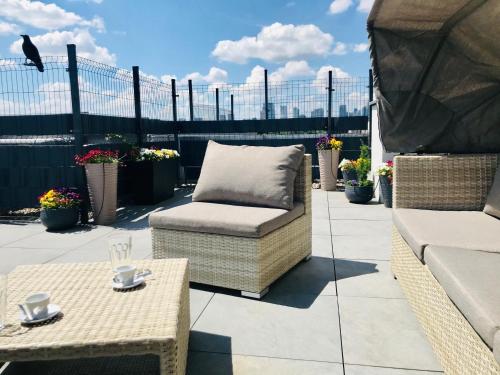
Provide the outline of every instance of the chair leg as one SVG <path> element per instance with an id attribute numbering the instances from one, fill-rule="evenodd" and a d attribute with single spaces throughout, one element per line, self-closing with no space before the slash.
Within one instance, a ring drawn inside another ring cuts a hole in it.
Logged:
<path id="1" fill-rule="evenodd" d="M 241 291 L 241 296 L 244 297 L 260 300 L 264 295 L 268 293 L 269 289 L 269 287 L 268 287 L 257 293 L 253 292 Z"/>

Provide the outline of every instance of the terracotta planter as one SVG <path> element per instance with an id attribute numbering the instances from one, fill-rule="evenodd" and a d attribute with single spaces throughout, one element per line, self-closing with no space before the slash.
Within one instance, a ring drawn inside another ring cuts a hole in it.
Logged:
<path id="1" fill-rule="evenodd" d="M 94 223 L 100 225 L 108 225 L 114 223 L 116 218 L 117 198 L 117 187 L 118 163 L 106 163 L 94 164 L 90 163 L 85 165 L 86 174 L 91 206 L 93 214 Z"/>
<path id="2" fill-rule="evenodd" d="M 318 159 L 319 163 L 320 175 L 321 189 L 323 190 L 332 191 L 336 190 L 338 168 L 340 152 L 339 150 L 318 150 Z"/>

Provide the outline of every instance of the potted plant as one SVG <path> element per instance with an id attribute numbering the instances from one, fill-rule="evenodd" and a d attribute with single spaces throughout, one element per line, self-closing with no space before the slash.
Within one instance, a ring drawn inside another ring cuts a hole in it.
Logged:
<path id="1" fill-rule="evenodd" d="M 345 191 L 346 196 L 351 203 L 368 203 L 373 197 L 373 181 L 368 179 L 368 174 L 371 168 L 371 160 L 369 157 L 369 147 L 363 144 L 360 148 L 360 155 L 356 162 L 356 168 L 357 180 L 348 180 L 346 184 Z"/>
<path id="2" fill-rule="evenodd" d="M 320 181 L 322 190 L 332 191 L 336 189 L 340 150 L 341 150 L 343 142 L 330 136 L 325 136 L 318 139 L 316 143 L 316 147 L 318 154 L 318 160 L 320 172 Z"/>
<path id="3" fill-rule="evenodd" d="M 345 183 L 348 181 L 357 180 L 356 167 L 356 161 L 354 160 L 344 159 L 339 163 L 339 167 L 343 175 L 343 179 Z"/>
<path id="4" fill-rule="evenodd" d="M 117 151 L 106 151 L 94 149 L 81 156 L 75 156 L 75 160 L 78 165 L 84 166 L 87 178 L 87 183 L 94 222 L 95 224 L 104 225 L 112 224 L 116 220 L 117 197 L 117 180 L 119 159 Z"/>
<path id="5" fill-rule="evenodd" d="M 178 164 L 180 156 L 176 150 L 167 149 L 141 148 L 134 151 L 131 157 L 132 161 L 128 165 L 128 172 L 130 176 L 131 189 L 134 201 L 138 204 L 156 204 L 173 196 L 175 186 L 177 182 Z"/>
<path id="6" fill-rule="evenodd" d="M 77 224 L 79 216 L 79 206 L 81 202 L 81 198 L 80 195 L 68 188 L 53 188 L 43 194 L 38 198 L 41 208 L 40 217 L 42 224 L 46 227 L 48 231 L 55 231 L 69 229 Z"/>
<path id="7" fill-rule="evenodd" d="M 376 173 L 379 177 L 382 199 L 385 207 L 392 208 L 392 193 L 393 171 L 393 161 L 386 161 L 377 169 Z"/>

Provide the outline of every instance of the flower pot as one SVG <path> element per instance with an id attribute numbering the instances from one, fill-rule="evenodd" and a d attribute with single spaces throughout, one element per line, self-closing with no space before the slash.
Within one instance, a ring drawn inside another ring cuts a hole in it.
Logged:
<path id="1" fill-rule="evenodd" d="M 177 182 L 178 159 L 166 159 L 159 161 L 146 161 L 132 162 L 128 164 L 128 172 L 130 176 L 129 181 L 133 199 L 136 204 L 143 204 L 147 205 L 156 204 L 169 198 L 174 195 L 174 189 Z"/>
<path id="2" fill-rule="evenodd" d="M 373 186 L 362 186 L 364 187 L 346 185 L 345 190 L 345 194 L 350 203 L 359 203 L 363 204 L 369 202 L 373 197 Z"/>
<path id="3" fill-rule="evenodd" d="M 354 180 L 357 181 L 357 174 L 355 169 L 350 169 L 346 171 L 342 171 L 343 178 L 344 182 L 350 181 Z"/>
<path id="4" fill-rule="evenodd" d="M 58 231 L 68 229 L 76 225 L 78 221 L 79 215 L 79 209 L 78 205 L 73 207 L 59 208 L 42 208 L 40 214 L 40 218 L 42 223 L 47 229 L 47 231 Z"/>
<path id="5" fill-rule="evenodd" d="M 379 176 L 380 187 L 381 191 L 382 200 L 384 204 L 384 206 L 388 208 L 392 208 L 392 185 L 387 177 L 388 176 Z"/>
<path id="6" fill-rule="evenodd" d="M 338 150 L 318 150 L 318 158 L 320 173 L 320 181 L 322 190 L 332 191 L 336 190 L 339 159 L 340 151 Z"/>
<path id="7" fill-rule="evenodd" d="M 91 206 L 94 220 L 94 223 L 100 225 L 108 225 L 113 223 L 116 219 L 117 197 L 117 185 L 118 163 L 99 163 L 101 164 L 87 163 L 85 167 L 86 174 Z"/>

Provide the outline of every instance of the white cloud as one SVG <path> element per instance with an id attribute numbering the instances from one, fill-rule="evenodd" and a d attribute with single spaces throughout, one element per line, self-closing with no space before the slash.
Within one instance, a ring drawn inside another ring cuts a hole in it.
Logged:
<path id="1" fill-rule="evenodd" d="M 183 78 L 181 79 L 180 84 L 187 84 L 190 79 L 192 80 L 194 84 L 201 84 L 206 83 L 210 84 L 217 83 L 223 83 L 227 81 L 228 75 L 227 71 L 216 67 L 211 67 L 207 75 L 203 75 L 199 72 L 195 72 L 188 74 Z"/>
<path id="2" fill-rule="evenodd" d="M 348 9 L 352 4 L 352 0 L 334 0 L 330 5 L 329 9 L 329 13 L 333 14 L 337 14 L 342 13 Z"/>
<path id="3" fill-rule="evenodd" d="M 360 53 L 364 52 L 368 50 L 369 44 L 367 43 L 358 43 L 360 44 L 355 44 L 353 47 L 353 51 L 359 53 Z"/>
<path id="4" fill-rule="evenodd" d="M 254 58 L 272 62 L 278 62 L 300 57 L 311 56 L 324 56 L 330 53 L 333 42 L 333 36 L 320 30 L 317 26 L 311 24 L 305 25 L 282 24 L 277 22 L 268 26 L 264 26 L 256 36 L 246 36 L 238 40 L 223 40 L 218 42 L 215 48 L 212 52 L 212 55 L 224 61 L 228 61 L 238 63 L 245 63 L 250 59 Z"/>
<path id="5" fill-rule="evenodd" d="M 104 31 L 104 23 L 101 17 L 95 17 L 91 20 L 87 20 L 72 12 L 67 11 L 53 3 L 46 4 L 40 1 L 18 0 L 2 0 L 0 8 L 0 15 L 8 19 L 25 24 L 38 29 L 53 30 L 64 28 L 71 26 L 80 26 L 96 28 L 99 31 Z"/>
<path id="6" fill-rule="evenodd" d="M 320 68 L 316 73 L 316 80 L 320 80 L 324 81 L 328 79 L 328 73 L 331 69 L 332 73 L 332 77 L 335 78 L 348 78 L 350 77 L 348 73 L 342 70 L 341 68 L 335 67 L 331 65 L 326 65 L 321 67 Z"/>
<path id="7" fill-rule="evenodd" d="M 288 1 L 290 2 L 287 2 L 285 6 L 288 8 L 293 7 L 297 4 L 293 1 Z"/>
<path id="8" fill-rule="evenodd" d="M 11 23 L 3 22 L 0 21 L 0 35 L 19 34 L 21 30 L 19 26 L 15 24 Z"/>
<path id="9" fill-rule="evenodd" d="M 360 0 L 357 10 L 361 12 L 369 13 L 373 5 L 374 1 L 375 0 Z"/>
<path id="10" fill-rule="evenodd" d="M 289 61 L 283 66 L 279 68 L 270 75 L 270 81 L 282 81 L 300 77 L 306 77 L 313 76 L 315 73 L 305 60 L 301 60 L 299 61 Z"/>
<path id="11" fill-rule="evenodd" d="M 165 83 L 171 83 L 171 79 L 175 79 L 177 78 L 176 75 L 165 74 L 160 77 L 160 80 Z"/>
<path id="12" fill-rule="evenodd" d="M 41 35 L 35 36 L 31 38 L 33 42 L 38 48 L 41 55 L 66 55 L 66 44 L 76 44 L 78 56 L 98 61 L 105 64 L 116 65 L 116 55 L 112 53 L 105 47 L 97 45 L 94 38 L 87 29 L 76 29 L 71 31 L 54 31 Z M 11 44 L 10 51 L 17 54 L 22 54 L 22 40 L 20 39 Z"/>
<path id="13" fill-rule="evenodd" d="M 332 51 L 333 54 L 338 55 L 343 55 L 347 54 L 347 46 L 346 44 L 341 42 L 336 42 L 335 45 L 334 49 Z"/>

